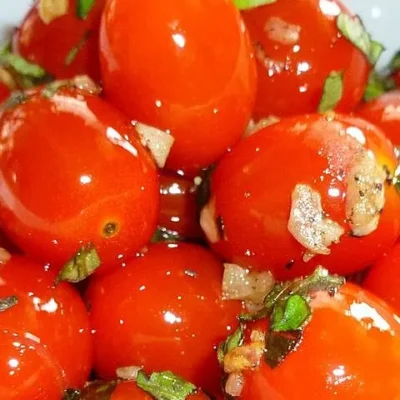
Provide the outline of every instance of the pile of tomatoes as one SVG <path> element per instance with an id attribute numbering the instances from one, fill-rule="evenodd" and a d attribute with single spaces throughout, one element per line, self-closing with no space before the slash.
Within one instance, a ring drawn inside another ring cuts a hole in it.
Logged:
<path id="1" fill-rule="evenodd" d="M 400 400 L 400 216 L 399 169 L 400 123 L 399 56 L 393 58 L 390 71 L 380 76 L 374 68 L 384 47 L 372 39 L 360 20 L 338 0 L 37 0 L 5 48 L 0 49 L 0 377 L 0 400 L 123 400 L 134 399 L 179 400 L 210 399 L 277 400 L 330 399 L 355 400 Z"/>

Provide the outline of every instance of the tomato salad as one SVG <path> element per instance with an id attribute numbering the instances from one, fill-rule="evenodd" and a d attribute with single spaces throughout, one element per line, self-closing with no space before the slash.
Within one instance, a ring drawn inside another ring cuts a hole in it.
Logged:
<path id="1" fill-rule="evenodd" d="M 396 55 L 383 73 L 375 68 L 384 47 L 367 32 L 361 20 L 337 0 L 146 0 L 37 0 L 0 53 L 0 400 L 219 400 L 226 399 L 259 400 L 400 400 L 400 200 L 399 163 L 400 129 L 400 55 Z"/>

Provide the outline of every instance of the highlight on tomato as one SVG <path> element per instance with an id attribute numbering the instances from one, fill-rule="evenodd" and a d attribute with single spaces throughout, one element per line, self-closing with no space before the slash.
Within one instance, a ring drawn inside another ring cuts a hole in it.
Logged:
<path id="1" fill-rule="evenodd" d="M 200 222 L 213 249 L 230 262 L 255 269 L 272 271 L 277 280 L 309 274 L 317 265 L 325 265 L 331 272 L 348 275 L 365 268 L 380 258 L 396 242 L 400 231 L 399 194 L 393 179 L 397 165 L 397 159 L 392 144 L 378 128 L 360 119 L 338 114 L 329 113 L 325 115 L 310 115 L 288 118 L 260 130 L 237 145 L 228 155 L 223 158 L 213 173 L 211 184 L 211 194 L 208 204 L 203 208 Z"/>

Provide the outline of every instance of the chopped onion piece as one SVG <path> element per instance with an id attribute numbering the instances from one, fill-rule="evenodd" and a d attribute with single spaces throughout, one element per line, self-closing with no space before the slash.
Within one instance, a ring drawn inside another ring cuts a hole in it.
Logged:
<path id="1" fill-rule="evenodd" d="M 1 264 L 5 263 L 11 259 L 11 255 L 6 249 L 2 248 L 0 248 L 0 264 Z"/>
<path id="2" fill-rule="evenodd" d="M 242 373 L 233 373 L 228 376 L 225 386 L 225 392 L 229 395 L 234 397 L 238 397 L 241 395 L 244 385 L 244 378 Z"/>
<path id="3" fill-rule="evenodd" d="M 211 199 L 209 203 L 205 205 L 201 211 L 200 216 L 200 225 L 209 242 L 212 243 L 216 243 L 221 239 L 220 236 L 215 214 L 216 213 L 215 204 L 215 199 Z"/>
<path id="4" fill-rule="evenodd" d="M 85 75 L 78 75 L 71 79 L 71 81 L 72 85 L 78 89 L 79 89 L 83 90 L 92 94 L 96 94 L 96 95 L 101 93 L 101 87 L 92 80 L 89 76 Z"/>
<path id="5" fill-rule="evenodd" d="M 266 296 L 274 286 L 274 279 L 271 273 L 267 271 L 259 272 L 249 270 L 234 264 L 225 264 L 222 286 L 223 299 L 228 300 L 242 300 L 249 301 L 256 304 L 261 304 Z"/>
<path id="6" fill-rule="evenodd" d="M 153 127 L 137 122 L 135 122 L 134 125 L 141 139 L 143 145 L 149 149 L 153 156 L 155 161 L 159 168 L 163 168 L 165 165 L 171 149 L 174 142 L 174 138 L 167 131 L 163 131 Z"/>
<path id="7" fill-rule="evenodd" d="M 116 374 L 119 379 L 132 381 L 136 381 L 139 371 L 143 369 L 143 367 L 133 366 L 129 366 L 131 367 L 121 367 L 116 369 Z"/>
<path id="8" fill-rule="evenodd" d="M 15 89 L 16 85 L 14 80 L 12 76 L 8 70 L 3 67 L 0 66 L 0 82 L 4 84 L 6 86 L 11 90 Z"/>
<path id="9" fill-rule="evenodd" d="M 298 25 L 291 24 L 282 19 L 278 17 L 272 17 L 265 23 L 264 30 L 270 40 L 275 41 L 281 43 L 285 45 L 290 45 L 295 44 L 299 41 L 300 35 L 301 27 Z"/>
<path id="10" fill-rule="evenodd" d="M 68 10 L 69 0 L 39 0 L 37 7 L 38 7 L 38 12 L 41 19 L 45 24 L 49 24 L 55 19 L 67 14 Z"/>
<path id="11" fill-rule="evenodd" d="M 383 167 L 377 164 L 375 158 L 366 151 L 364 151 L 348 174 L 347 182 L 346 203 L 346 216 L 349 222 L 353 235 L 361 237 L 369 234 L 376 230 L 379 224 L 380 216 L 385 204 L 385 183 L 387 175 Z"/>
<path id="12" fill-rule="evenodd" d="M 292 199 L 290 215 L 288 223 L 288 230 L 299 243 L 303 245 L 306 249 L 303 259 L 307 263 L 315 254 L 328 255 L 332 252 L 329 247 L 332 243 L 338 243 L 345 230 L 339 224 L 325 217 L 325 214 L 322 208 L 321 198 L 320 194 L 309 186 L 304 184 L 297 184 L 292 193 Z"/>

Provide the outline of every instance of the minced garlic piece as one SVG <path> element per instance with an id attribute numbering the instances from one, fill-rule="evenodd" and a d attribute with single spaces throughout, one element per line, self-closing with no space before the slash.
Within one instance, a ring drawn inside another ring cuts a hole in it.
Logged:
<path id="1" fill-rule="evenodd" d="M 240 346 L 233 349 L 225 355 L 223 366 L 224 364 L 224 371 L 228 374 L 257 368 L 259 364 L 264 351 L 265 344 L 261 341 L 253 342 L 247 345 Z"/>
<path id="2" fill-rule="evenodd" d="M 320 194 L 309 186 L 304 184 L 297 184 L 292 193 L 292 199 L 290 216 L 288 224 L 288 229 L 295 239 L 307 249 L 304 259 L 305 262 L 309 261 L 313 255 L 319 254 L 324 255 L 328 255 L 332 252 L 328 247 L 333 243 L 338 243 L 341 236 L 345 230 L 337 223 L 325 217 L 322 207 Z"/>
<path id="3" fill-rule="evenodd" d="M 55 19 L 67 14 L 68 10 L 69 0 L 39 0 L 38 5 L 38 12 L 41 19 L 45 24 L 49 24 Z"/>
<path id="4" fill-rule="evenodd" d="M 299 41 L 301 29 L 302 28 L 298 25 L 291 24 L 284 20 L 278 17 L 272 17 L 265 23 L 264 30 L 270 40 L 278 42 L 285 45 L 290 45 L 295 44 Z"/>
<path id="5" fill-rule="evenodd" d="M 387 176 L 385 169 L 377 163 L 374 157 L 364 150 L 348 174 L 347 182 L 346 205 L 346 216 L 349 222 L 353 235 L 358 236 L 364 236 L 369 234 L 376 230 L 378 226 L 381 213 L 384 207 L 385 201 L 385 183 Z"/>

